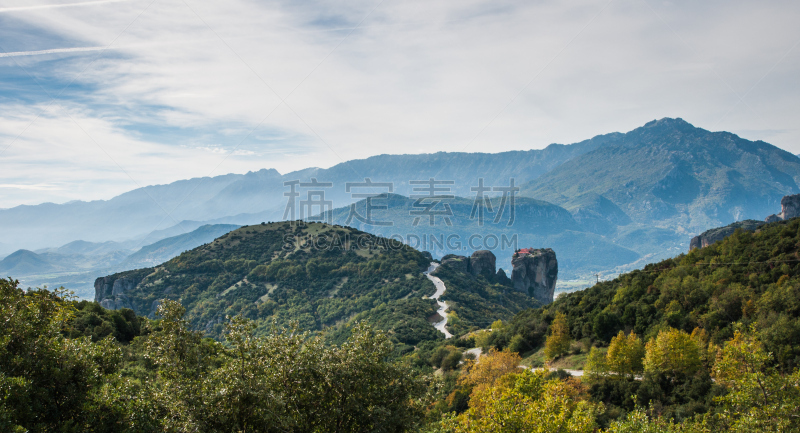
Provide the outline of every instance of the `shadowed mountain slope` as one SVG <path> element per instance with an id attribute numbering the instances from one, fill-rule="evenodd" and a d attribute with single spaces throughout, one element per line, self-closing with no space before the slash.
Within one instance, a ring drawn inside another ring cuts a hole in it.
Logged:
<path id="1" fill-rule="evenodd" d="M 762 217 L 779 204 L 784 195 L 797 193 L 800 180 L 800 160 L 794 155 L 761 141 L 748 141 L 728 132 L 711 132 L 695 127 L 681 119 L 664 118 L 623 134 L 599 148 L 575 158 L 525 185 L 521 194 L 559 204 L 570 210 L 579 212 L 582 208 L 581 197 L 587 194 L 595 194 L 607 199 L 636 222 L 655 225 L 687 233 L 694 233 L 742 219 Z"/>

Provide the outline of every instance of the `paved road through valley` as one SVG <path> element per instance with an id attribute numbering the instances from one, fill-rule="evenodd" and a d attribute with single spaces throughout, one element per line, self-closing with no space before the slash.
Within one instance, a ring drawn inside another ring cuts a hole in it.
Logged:
<path id="1" fill-rule="evenodd" d="M 444 319 L 434 324 L 435 328 L 444 334 L 447 340 L 453 336 L 446 330 L 447 318 L 446 310 L 449 308 L 446 302 L 438 300 L 439 298 L 446 290 L 445 284 L 437 277 L 430 275 L 430 273 L 440 266 L 439 263 L 431 262 L 430 266 L 424 273 L 429 280 L 434 283 L 436 290 L 434 294 L 430 299 L 435 299 L 439 307 L 437 313 Z"/>

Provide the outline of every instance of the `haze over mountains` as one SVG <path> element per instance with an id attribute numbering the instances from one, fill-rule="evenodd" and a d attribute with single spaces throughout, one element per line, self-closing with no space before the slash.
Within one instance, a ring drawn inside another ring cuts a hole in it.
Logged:
<path id="1" fill-rule="evenodd" d="M 174 226 L 184 220 L 239 223 L 253 222 L 254 218 L 281 219 L 286 203 L 284 181 L 309 182 L 314 177 L 320 182 L 332 182 L 334 187 L 326 189 L 326 199 L 334 201 L 334 207 L 345 206 L 354 201 L 345 190 L 345 182 L 363 182 L 365 177 L 377 182 L 391 182 L 395 193 L 406 195 L 413 193 L 408 181 L 433 177 L 454 181 L 452 192 L 460 196 L 471 196 L 470 187 L 477 185 L 478 178 L 483 177 L 487 185 L 507 185 L 513 176 L 518 184 L 533 179 L 566 161 L 601 145 L 608 138 L 601 136 L 573 145 L 550 145 L 546 149 L 497 153 L 444 153 L 413 155 L 385 155 L 340 163 L 328 169 L 311 168 L 282 175 L 272 168 L 240 175 L 233 174 L 180 181 L 165 185 L 146 186 L 120 195 L 109 200 L 87 202 L 75 201 L 63 204 L 46 203 L 34 206 L 20 206 L 0 211 L 0 233 L 8 244 L 31 249 L 55 246 L 78 239 L 96 242 L 111 240 L 124 240 Z M 376 188 L 375 192 L 387 192 Z M 197 228 L 190 225 L 186 230 Z"/>
<path id="2" fill-rule="evenodd" d="M 518 247 L 552 247 L 558 252 L 563 280 L 582 278 L 596 272 L 613 274 L 688 250 L 689 239 L 699 232 L 743 219 L 762 219 L 776 210 L 783 196 L 800 192 L 800 158 L 767 143 L 746 140 L 728 132 L 710 132 L 678 119 L 664 118 L 626 133 L 610 133 L 570 145 L 551 144 L 546 149 L 497 153 L 442 153 L 414 155 L 384 155 L 341 163 L 327 169 L 311 168 L 282 175 L 273 169 L 189 180 L 140 188 L 106 201 L 51 203 L 0 210 L 0 232 L 6 253 L 22 249 L 44 254 L 88 255 L 82 248 L 92 248 L 94 260 L 105 254 L 113 254 L 104 260 L 121 264 L 142 246 L 191 231 L 206 224 L 252 224 L 283 219 L 290 189 L 283 184 L 290 181 L 332 183 L 331 187 L 321 188 L 334 209 L 330 214 L 334 222 L 385 236 L 396 234 L 405 239 L 411 234 L 433 236 L 459 235 L 462 249 L 419 246 L 439 257 L 447 253 L 469 254 L 473 250 L 465 238 L 472 234 L 517 236 Z M 424 221 L 414 226 L 412 214 L 414 186 L 410 181 L 431 179 L 453 181 L 440 193 L 464 198 L 444 199 L 452 208 L 451 227 L 438 216 L 435 227 Z M 480 177 L 486 186 L 507 187 L 512 177 L 521 190 L 517 195 L 517 219 L 510 227 L 506 218 L 494 224 L 492 218 L 499 210 L 498 191 L 488 191 L 495 205 L 482 204 L 489 220 L 481 226 L 474 217 L 473 201 Z M 362 199 L 353 193 L 393 194 L 374 203 L 387 208 L 375 210 L 373 219 L 393 221 L 392 227 L 370 225 L 349 218 L 349 205 Z M 15 265 L 2 267 L 7 271 L 31 268 L 38 258 L 18 251 L 13 258 Z M 346 183 L 365 181 L 391 183 L 393 188 L 367 188 L 346 190 Z M 296 206 L 299 210 L 309 188 L 297 188 Z M 141 252 L 140 259 L 161 260 L 162 255 Z M 191 239 L 180 246 L 187 249 L 203 244 Z M 499 267 L 508 254 L 496 251 Z M 78 266 L 64 259 L 60 269 Z M 93 244 L 70 244 L 79 239 Z"/>
<path id="3" fill-rule="evenodd" d="M 28 286 L 40 286 L 47 285 L 53 287 L 62 286 L 75 291 L 78 296 L 86 298 L 91 297 L 91 287 L 98 274 L 108 273 L 156 265 L 166 261 L 185 251 L 209 242 L 239 227 L 238 225 L 218 224 L 214 225 L 204 225 L 190 232 L 168 237 L 170 229 L 151 233 L 143 239 L 121 242 L 110 241 L 99 243 L 75 241 L 58 248 L 41 249 L 34 251 L 20 249 L 0 260 L 0 275 L 12 276 Z M 154 240 L 160 239 L 137 250 L 133 248 L 138 244 Z"/>

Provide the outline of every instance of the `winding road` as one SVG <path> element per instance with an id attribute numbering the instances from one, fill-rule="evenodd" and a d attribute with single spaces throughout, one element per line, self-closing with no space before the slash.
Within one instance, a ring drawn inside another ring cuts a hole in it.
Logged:
<path id="1" fill-rule="evenodd" d="M 431 262 L 430 266 L 424 273 L 429 280 L 435 285 L 436 291 L 430 298 L 435 300 L 439 306 L 437 313 L 444 319 L 434 324 L 435 328 L 444 334 L 447 340 L 453 336 L 446 330 L 447 318 L 446 310 L 449 308 L 446 302 L 438 300 L 439 298 L 446 290 L 444 283 L 436 277 L 429 274 L 439 267 L 439 263 Z"/>

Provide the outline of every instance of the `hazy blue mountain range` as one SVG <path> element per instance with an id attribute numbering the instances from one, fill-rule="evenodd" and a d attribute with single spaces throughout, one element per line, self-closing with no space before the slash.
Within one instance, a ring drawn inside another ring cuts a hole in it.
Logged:
<path id="1" fill-rule="evenodd" d="M 334 224 L 347 225 L 381 236 L 399 239 L 418 249 L 428 251 L 436 258 L 449 254 L 469 255 L 476 250 L 489 249 L 497 256 L 498 266 L 508 270 L 514 249 L 546 246 L 556 250 L 560 268 L 560 279 L 574 279 L 594 272 L 608 270 L 637 261 L 644 255 L 616 242 L 614 238 L 594 232 L 594 223 L 585 226 L 564 208 L 547 202 L 522 197 L 516 199 L 514 220 L 510 227 L 510 208 L 507 203 L 501 212 L 501 198 L 496 198 L 473 209 L 474 200 L 462 198 L 444 199 L 433 210 L 443 210 L 447 205 L 453 214 L 447 218 L 436 216 L 432 227 L 428 217 L 421 218 L 416 225 L 414 211 L 422 208 L 414 205 L 416 200 L 395 194 L 372 198 L 372 204 L 387 209 L 373 209 L 370 213 L 371 221 L 366 222 L 353 218 L 348 222 L 352 208 L 359 216 L 367 216 L 365 199 L 350 207 L 340 208 L 326 215 Z M 641 228 L 645 234 L 639 236 L 640 245 L 651 250 L 656 246 L 649 244 L 649 238 L 658 238 L 662 248 L 674 255 L 681 250 L 679 243 L 688 241 L 670 232 L 667 242 L 646 228 Z M 386 221 L 392 221 L 391 227 L 372 224 Z M 482 207 L 483 223 L 478 218 Z M 611 210 L 611 218 L 616 214 Z"/>
<path id="2" fill-rule="evenodd" d="M 334 187 L 326 189 L 326 199 L 334 200 L 334 207 L 344 206 L 355 200 L 345 191 L 345 182 L 363 182 L 365 177 L 377 182 L 393 182 L 395 193 L 409 195 L 412 191 L 408 181 L 433 177 L 454 181 L 453 191 L 456 195 L 469 196 L 479 177 L 484 177 L 487 185 L 508 185 L 510 177 L 515 177 L 517 185 L 535 178 L 569 159 L 596 148 L 618 134 L 610 134 L 572 145 L 551 145 L 544 149 L 493 154 L 481 153 L 443 153 L 416 155 L 384 155 L 341 163 L 327 169 L 312 168 L 281 175 L 274 169 L 266 169 L 241 175 L 231 174 L 207 178 L 198 178 L 136 189 L 108 200 L 87 202 L 75 201 L 64 204 L 47 203 L 34 206 L 20 206 L 0 211 L 0 238 L 13 249 L 35 249 L 52 247 L 76 240 L 103 242 L 110 240 L 121 241 L 145 235 L 155 230 L 166 229 L 186 220 L 241 224 L 281 219 L 286 203 L 284 181 L 298 180 L 309 183 L 312 177 L 321 182 L 332 182 Z M 192 230 L 198 225 L 181 227 L 181 233 Z M 378 189 L 373 192 L 390 192 Z"/>
<path id="3" fill-rule="evenodd" d="M 0 260 L 0 277 L 12 276 L 28 286 L 36 286 L 47 285 L 52 287 L 63 286 L 74 291 L 81 297 L 88 298 L 93 297 L 93 283 L 97 275 L 157 265 L 177 256 L 183 252 L 207 243 L 239 227 L 238 225 L 220 224 L 216 225 L 204 225 L 190 232 L 162 239 L 136 250 L 128 249 L 134 242 L 114 242 L 94 243 L 82 241 L 75 241 L 58 248 L 33 251 L 19 250 Z M 151 235 L 147 238 L 155 238 L 166 233 L 162 231 Z"/>
<path id="4" fill-rule="evenodd" d="M 124 251 L 133 252 L 130 242 L 126 243 L 110 241 L 102 242 L 89 242 L 81 240 L 77 240 L 69 243 L 57 248 L 46 248 L 34 251 L 38 254 L 51 253 L 65 255 L 74 254 L 93 255 L 100 255 L 108 253 Z"/>
<path id="5" fill-rule="evenodd" d="M 163 239 L 152 244 L 146 246 L 128 256 L 119 265 L 129 269 L 144 267 L 150 267 L 164 262 L 176 256 L 185 251 L 190 250 L 203 244 L 208 243 L 221 236 L 240 227 L 239 225 L 225 224 L 218 224 L 214 225 L 204 225 L 191 232 Z"/>
<path id="6" fill-rule="evenodd" d="M 442 153 L 418 155 L 384 155 L 341 163 L 327 169 L 311 168 L 283 175 L 270 168 L 245 174 L 193 179 L 137 189 L 105 201 L 46 204 L 0 210 L 0 234 L 6 253 L 23 248 L 30 251 L 13 256 L 16 264 L 5 269 L 30 271 L 40 265 L 43 273 L 92 268 L 100 252 L 127 251 L 124 257 L 110 256 L 103 258 L 108 266 L 122 264 L 131 253 L 167 237 L 188 233 L 206 224 L 252 224 L 283 219 L 289 189 L 282 184 L 287 181 L 332 182 L 324 198 L 332 201 L 334 222 L 384 236 L 424 234 L 426 238 L 459 235 L 463 254 L 472 252 L 465 235 L 518 235 L 518 247 L 552 247 L 558 253 L 563 278 L 584 278 L 596 272 L 612 275 L 687 250 L 692 235 L 746 218 L 762 219 L 776 210 L 783 195 L 799 192 L 800 158 L 762 141 L 749 141 L 727 132 L 708 132 L 682 120 L 665 118 L 626 133 L 611 133 L 571 145 L 550 145 L 546 149 L 497 153 Z M 522 188 L 517 201 L 517 220 L 512 228 L 502 223 L 480 226 L 469 218 L 479 177 L 488 186 L 507 186 L 511 177 Z M 411 214 L 413 186 L 408 181 L 433 178 L 454 181 L 449 193 L 462 198 L 448 199 L 453 211 L 453 227 L 438 223 L 433 229 L 424 221 L 414 227 Z M 373 226 L 353 220 L 348 223 L 349 204 L 360 200 L 345 191 L 345 183 L 365 180 L 394 183 L 392 191 L 376 188 L 352 192 L 391 193 L 387 210 L 377 210 L 379 218 L 394 221 L 393 227 Z M 155 249 L 115 270 L 150 265 L 182 250 L 166 248 L 163 255 Z M 419 245 L 436 256 L 457 250 L 427 245 Z M 29 252 L 76 256 L 57 260 L 45 257 L 31 258 Z M 296 203 L 305 198 L 306 189 L 300 188 Z M 504 262 L 503 253 L 495 250 L 501 267 Z"/>
<path id="7" fill-rule="evenodd" d="M 636 221 L 670 229 L 680 233 L 692 234 L 747 218 L 762 219 L 780 205 L 783 196 L 800 192 L 800 158 L 762 141 L 748 141 L 728 132 L 710 132 L 693 126 L 681 119 L 661 119 L 616 137 L 602 146 L 569 161 L 524 186 L 522 194 L 561 205 L 573 212 L 581 212 L 587 195 L 603 197 Z"/>

